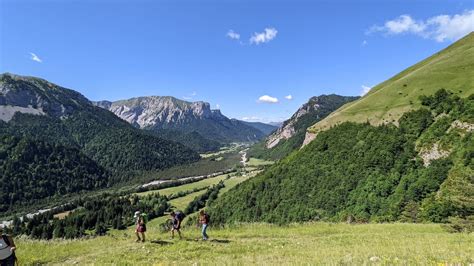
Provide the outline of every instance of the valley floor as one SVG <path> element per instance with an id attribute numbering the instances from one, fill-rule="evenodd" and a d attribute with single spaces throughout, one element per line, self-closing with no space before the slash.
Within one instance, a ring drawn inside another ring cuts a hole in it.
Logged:
<path id="1" fill-rule="evenodd" d="M 111 231 L 108 236 L 79 240 L 68 241 L 64 240 L 44 241 L 18 240 L 18 256 L 21 264 L 127 264 L 136 265 L 167 264 L 189 265 L 212 264 L 238 264 L 243 265 L 256 264 L 265 265 L 288 264 L 344 264 L 348 265 L 359 264 L 408 264 L 437 265 L 442 264 L 457 265 L 461 264 L 468 265 L 474 263 L 474 234 L 451 234 L 444 231 L 439 224 L 368 224 L 360 225 L 313 223 L 281 227 L 265 224 L 245 224 L 229 228 L 208 230 L 212 240 L 206 242 L 198 241 L 199 231 L 195 228 L 184 230 L 185 240 L 170 240 L 168 234 L 158 232 L 158 221 L 152 221 L 149 226 L 149 235 L 146 243 L 134 243 L 133 228 L 122 231 Z"/>

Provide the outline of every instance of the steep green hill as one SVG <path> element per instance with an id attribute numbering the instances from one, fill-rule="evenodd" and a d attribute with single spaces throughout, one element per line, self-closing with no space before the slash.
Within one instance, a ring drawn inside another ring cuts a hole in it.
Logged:
<path id="1" fill-rule="evenodd" d="M 443 50 L 401 72 L 388 80 L 374 87 L 367 95 L 356 101 L 347 104 L 340 108 L 323 120 L 317 123 L 308 130 L 315 133 L 329 128 L 339 123 L 347 121 L 358 122 L 364 122 L 368 121 L 374 125 L 396 122 L 404 112 L 420 107 L 420 102 L 418 97 L 422 95 L 431 95 L 438 90 L 442 88 L 448 89 L 462 97 L 466 97 L 474 92 L 474 32 L 470 34 Z"/>
<path id="2" fill-rule="evenodd" d="M 262 174 L 242 184 L 219 199 L 211 210 L 214 221 L 219 223 L 264 221 L 278 223 L 284 223 L 323 219 L 342 220 L 352 217 L 359 221 L 444 221 L 451 216 L 459 216 L 466 217 L 474 214 L 474 205 L 469 198 L 474 192 L 473 179 L 474 157 L 474 96 L 462 99 L 450 94 L 444 90 L 440 90 L 432 97 L 423 97 L 422 102 L 429 107 L 406 113 L 399 119 L 399 127 L 392 125 L 373 126 L 367 123 L 359 124 L 348 122 L 319 133 L 315 140 L 301 150 L 278 162 Z"/>
<path id="3" fill-rule="evenodd" d="M 0 214 L 10 210 L 19 210 L 13 206 L 30 204 L 38 199 L 54 196 L 61 196 L 65 194 L 91 190 L 105 187 L 108 183 L 108 176 L 105 170 L 92 160 L 75 148 L 68 148 L 60 145 L 47 143 L 42 141 L 33 141 L 26 138 L 22 138 L 10 136 L 0 135 L 0 182 L 2 185 L 0 189 Z"/>

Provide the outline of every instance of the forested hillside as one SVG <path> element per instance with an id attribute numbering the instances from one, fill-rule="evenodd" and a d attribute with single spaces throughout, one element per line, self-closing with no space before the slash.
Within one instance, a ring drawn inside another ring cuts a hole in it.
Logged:
<path id="1" fill-rule="evenodd" d="M 108 111 L 92 105 L 85 97 L 74 91 L 60 87 L 45 80 L 31 77 L 24 77 L 11 74 L 2 74 L 0 78 L 0 148 L 2 154 L 0 160 L 2 187 L 2 210 L 13 208 L 14 203 L 27 203 L 38 199 L 98 188 L 129 180 L 122 180 L 128 171 L 158 170 L 199 160 L 199 154 L 181 144 L 154 136 L 135 128 Z"/>
<path id="2" fill-rule="evenodd" d="M 399 119 L 399 127 L 392 125 L 373 126 L 367 123 L 361 124 L 347 122 L 320 133 L 313 142 L 300 151 L 282 160 L 260 175 L 240 185 L 217 200 L 211 208 L 211 214 L 215 222 L 222 223 L 263 221 L 277 223 L 284 223 L 314 220 L 345 220 L 349 218 L 358 221 L 427 221 L 442 222 L 453 216 L 466 217 L 473 215 L 474 205 L 472 201 L 473 190 L 474 144 L 474 95 L 462 99 L 444 90 L 440 90 L 433 96 L 420 98 L 424 108 L 406 113 Z"/>
<path id="3" fill-rule="evenodd" d="M 33 141 L 26 138 L 22 138 L 4 135 L 0 135 L 0 182 L 2 185 L 0 191 L 0 213 L 7 211 L 17 204 L 26 205 L 30 204 L 37 199 L 53 196 L 59 196 L 74 192 L 87 191 L 94 189 L 105 187 L 108 183 L 108 176 L 105 170 L 92 160 L 75 148 L 69 148 L 56 144 L 52 144 L 41 141 Z"/>

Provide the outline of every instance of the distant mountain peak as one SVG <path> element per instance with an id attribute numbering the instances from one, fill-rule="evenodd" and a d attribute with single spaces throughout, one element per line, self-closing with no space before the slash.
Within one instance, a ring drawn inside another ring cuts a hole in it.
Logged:
<path id="1" fill-rule="evenodd" d="M 201 101 L 191 102 L 182 100 L 169 96 L 146 96 L 112 102 L 106 101 L 95 102 L 94 104 L 98 106 L 109 110 L 124 120 L 133 125 L 142 129 L 157 130 L 169 129 L 178 130 L 184 133 L 188 133 L 195 131 L 207 138 L 218 140 L 222 142 L 245 141 L 254 141 L 259 140 L 264 137 L 263 133 L 257 129 L 244 124 L 239 121 L 234 121 L 223 115 L 219 109 L 212 109 L 208 102 Z"/>

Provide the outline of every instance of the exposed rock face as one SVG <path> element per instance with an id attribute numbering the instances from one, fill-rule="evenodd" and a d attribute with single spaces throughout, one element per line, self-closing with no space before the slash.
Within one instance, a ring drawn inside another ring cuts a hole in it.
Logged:
<path id="1" fill-rule="evenodd" d="M 457 120 L 455 120 L 451 125 L 450 130 L 454 128 L 465 130 L 467 132 L 473 132 L 474 130 L 474 124 L 469 124 L 471 123 L 464 122 Z"/>
<path id="2" fill-rule="evenodd" d="M 144 129 L 154 130 L 171 129 L 178 130 L 182 132 L 190 132 L 195 131 L 208 138 L 218 140 L 223 142 L 242 141 L 255 141 L 265 137 L 262 132 L 239 121 L 234 119 L 230 119 L 225 116 L 218 110 L 211 110 L 209 103 L 200 101 L 198 102 L 189 102 L 180 100 L 173 97 L 150 96 L 148 97 L 141 97 L 113 102 L 103 101 L 93 103 L 98 106 L 110 110 L 119 117 L 137 127 Z"/>
<path id="3" fill-rule="evenodd" d="M 191 120 L 209 118 L 222 116 L 219 111 L 212 112 L 209 103 L 201 102 L 195 102 L 191 103 L 179 100 L 172 97 L 167 97 L 151 96 L 149 97 L 141 97 L 128 100 L 113 102 L 114 103 L 104 102 L 97 103 L 98 106 L 107 107 L 111 111 L 124 120 L 141 128 L 156 127 L 165 127 L 166 124 L 183 124 Z"/>
<path id="4" fill-rule="evenodd" d="M 302 130 L 306 131 L 306 128 L 312 125 L 316 121 L 318 121 L 347 102 L 357 99 L 359 97 L 349 97 L 336 95 L 324 95 L 312 97 L 309 101 L 302 106 L 295 112 L 291 118 L 284 122 L 282 126 L 275 132 L 268 137 L 266 143 L 266 148 L 269 149 L 273 148 L 279 144 L 283 140 L 293 137 L 298 131 Z M 303 143 L 309 143 L 309 139 Z"/>
<path id="5" fill-rule="evenodd" d="M 307 130 L 305 137 L 302 147 L 306 146 L 308 144 L 313 141 L 316 137 L 317 134 L 316 133 L 312 133 L 308 131 Z"/>
<path id="6" fill-rule="evenodd" d="M 448 157 L 451 152 L 452 151 L 441 150 L 437 142 L 429 149 L 425 149 L 421 150 L 419 154 L 422 159 L 425 166 L 429 166 L 432 161 L 435 160 Z"/>
<path id="7" fill-rule="evenodd" d="M 7 122 L 12 119 L 13 115 L 17 112 L 40 115 L 48 115 L 59 118 L 66 117 L 79 107 L 91 104 L 86 98 L 77 92 L 59 87 L 45 80 L 37 78 L 20 76 L 12 74 L 6 73 L 0 76 L 0 119 Z"/>

